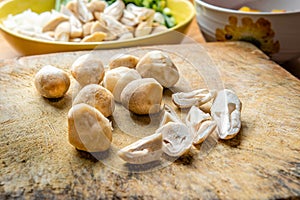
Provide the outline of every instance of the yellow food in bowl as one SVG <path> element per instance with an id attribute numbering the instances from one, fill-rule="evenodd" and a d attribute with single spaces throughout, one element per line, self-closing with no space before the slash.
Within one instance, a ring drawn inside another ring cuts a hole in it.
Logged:
<path id="1" fill-rule="evenodd" d="M 249 7 L 245 6 L 244 6 L 240 8 L 239 11 L 250 12 L 261 12 L 261 10 L 253 9 Z M 271 12 L 276 13 L 286 12 L 286 10 L 282 9 L 274 9 L 272 10 L 271 11 Z"/>
<path id="2" fill-rule="evenodd" d="M 26 1 L 18 0 L 9 0 L 0 4 L 0 28 L 1 32 L 7 41 L 19 52 L 24 55 L 41 54 L 46 53 L 67 51 L 95 49 L 94 48 L 104 49 L 126 47 L 132 46 L 171 43 L 176 43 L 180 42 L 180 38 L 176 37 L 169 37 L 175 31 L 179 31 L 184 33 L 191 22 L 195 14 L 194 7 L 189 1 L 183 0 L 168 0 L 167 2 L 177 23 L 177 25 L 165 31 L 159 33 L 121 41 L 90 42 L 88 43 L 62 42 L 49 41 L 33 38 L 16 33 L 3 26 L 3 20 L 5 20 L 9 14 L 15 15 L 24 11 L 30 9 L 34 12 L 41 13 L 47 11 L 49 11 L 54 8 L 55 0 L 46 0 L 42 1 L 38 0 L 30 0 Z"/>

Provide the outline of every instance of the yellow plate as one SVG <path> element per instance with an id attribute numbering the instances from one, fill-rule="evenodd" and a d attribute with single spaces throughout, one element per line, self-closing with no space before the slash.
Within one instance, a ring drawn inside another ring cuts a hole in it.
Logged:
<path id="1" fill-rule="evenodd" d="M 162 44 L 171 44 L 180 42 L 182 38 L 177 32 L 185 33 L 195 14 L 194 5 L 187 0 L 167 0 L 168 6 L 171 10 L 177 22 L 176 26 L 160 33 L 137 38 L 121 41 L 113 41 L 97 42 L 85 43 L 63 42 L 46 41 L 25 36 L 12 31 L 3 26 L 2 21 L 10 14 L 18 14 L 30 8 L 33 11 L 39 13 L 51 10 L 54 6 L 55 0 L 14 0 L 8 0 L 0 4 L 0 31 L 6 40 L 19 52 L 24 55 L 43 54 L 47 53 L 68 51 L 83 50 L 96 49 L 94 48 L 104 49 L 119 48 L 123 47 L 147 45 Z"/>

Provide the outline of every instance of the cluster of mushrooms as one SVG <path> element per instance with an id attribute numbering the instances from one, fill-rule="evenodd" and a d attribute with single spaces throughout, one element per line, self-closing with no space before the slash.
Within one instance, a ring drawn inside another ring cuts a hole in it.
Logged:
<path id="1" fill-rule="evenodd" d="M 112 141 L 113 127 L 107 117 L 112 116 L 115 108 L 115 103 L 120 103 L 131 112 L 140 115 L 148 115 L 163 112 L 163 116 L 158 129 L 151 135 L 141 139 L 119 150 L 118 155 L 125 161 L 132 164 L 143 164 L 158 160 L 165 154 L 172 157 L 179 157 L 187 153 L 192 146 L 203 142 L 215 129 L 221 139 L 229 139 L 233 137 L 241 130 L 241 102 L 233 91 L 226 89 L 218 91 L 203 89 L 199 89 L 189 92 L 180 92 L 171 94 L 173 102 L 179 109 L 189 109 L 186 119 L 182 120 L 171 107 L 163 102 L 163 89 L 172 87 L 178 82 L 180 75 L 177 68 L 167 53 L 159 50 L 152 50 L 140 58 L 133 55 L 123 54 L 112 57 L 106 71 L 100 58 L 86 54 L 79 57 L 71 66 L 71 73 L 74 78 L 82 87 L 75 97 L 68 113 L 68 130 L 69 142 L 77 149 L 89 152 L 97 152 L 109 150 Z M 45 66 L 35 75 L 35 86 L 42 96 L 49 98 L 58 98 L 63 96 L 67 91 L 70 85 L 70 80 L 65 72 L 52 66 Z M 209 114 L 202 111 L 199 106 L 213 100 Z"/>
<path id="2" fill-rule="evenodd" d="M 116 0 L 113 4 L 109 5 L 104 0 L 91 0 L 90 2 L 83 0 L 74 0 L 69 2 L 64 6 L 62 6 L 60 12 L 53 10 L 50 16 L 43 25 L 41 33 L 33 33 L 26 30 L 19 30 L 21 33 L 35 37 L 52 41 L 73 42 L 95 42 L 132 39 L 132 38 L 144 36 L 166 30 L 167 28 L 164 24 L 164 18 L 162 14 L 151 9 L 143 7 L 139 7 L 133 4 L 128 4 L 126 7 L 122 0 Z"/>

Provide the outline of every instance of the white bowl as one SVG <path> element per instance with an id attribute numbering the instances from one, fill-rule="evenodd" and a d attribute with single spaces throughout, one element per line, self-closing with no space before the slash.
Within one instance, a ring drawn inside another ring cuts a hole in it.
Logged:
<path id="1" fill-rule="evenodd" d="M 195 0 L 195 4 L 197 17 L 197 21 L 204 36 L 207 41 L 233 41 L 238 40 L 250 42 L 254 44 L 268 55 L 275 61 L 281 64 L 288 61 L 296 59 L 300 57 L 300 0 L 239 0 Z M 246 6 L 255 9 L 262 11 L 260 12 L 246 12 L 237 10 L 242 6 Z M 281 9 L 286 10 L 286 12 L 278 13 L 270 12 L 274 9 Z"/>

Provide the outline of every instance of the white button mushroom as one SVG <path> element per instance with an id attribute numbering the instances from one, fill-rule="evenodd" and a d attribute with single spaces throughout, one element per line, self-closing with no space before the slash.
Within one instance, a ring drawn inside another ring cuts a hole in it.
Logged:
<path id="1" fill-rule="evenodd" d="M 136 70 L 140 73 L 142 77 L 147 78 L 153 78 L 157 80 L 163 87 L 169 88 L 175 85 L 179 79 L 179 73 L 177 68 L 170 58 L 167 54 L 163 52 L 158 50 L 154 50 L 149 52 L 142 57 L 138 63 L 136 67 Z"/>
<path id="2" fill-rule="evenodd" d="M 159 125 L 160 127 L 168 123 L 169 122 L 174 122 L 181 123 L 181 120 L 173 108 L 166 104 L 164 106 L 164 113 Z"/>
<path id="3" fill-rule="evenodd" d="M 201 143 L 215 130 L 216 126 L 216 122 L 212 120 L 210 114 L 206 113 L 205 114 L 202 110 L 195 106 L 192 106 L 188 113 L 187 117 L 186 118 L 186 124 L 188 127 L 194 138 L 193 143 L 194 144 L 199 144 Z"/>
<path id="4" fill-rule="evenodd" d="M 193 106 L 193 105 L 198 106 L 200 106 L 208 102 L 214 98 L 215 98 L 216 94 L 216 91 L 214 90 L 202 89 L 198 89 L 190 92 L 180 92 L 172 94 L 172 100 L 175 105 L 180 108 L 189 108 Z"/>
<path id="5" fill-rule="evenodd" d="M 141 77 L 139 73 L 136 70 L 127 68 L 128 67 L 120 67 L 107 71 L 104 77 L 103 82 L 103 86 L 109 90 L 110 91 L 111 91 L 114 97 L 115 101 L 120 102 L 121 102 L 120 95 L 121 97 L 121 93 L 127 84 L 134 80 L 141 79 Z"/>
<path id="6" fill-rule="evenodd" d="M 69 77 L 66 72 L 62 70 L 50 65 L 46 65 L 40 70 L 39 70 L 35 76 L 35 86 L 37 90 L 43 97 L 50 98 L 59 98 L 63 96 L 68 90 L 70 85 L 70 81 Z"/>
<path id="7" fill-rule="evenodd" d="M 163 92 L 163 88 L 155 79 L 151 78 L 146 78 L 144 79 L 138 79 L 130 82 L 123 90 L 121 94 L 121 101 L 123 106 L 134 113 L 137 114 L 143 115 L 144 114 L 151 114 L 159 112 L 162 108 L 161 107 Z"/>
<path id="8" fill-rule="evenodd" d="M 79 82 L 80 85 L 84 86 L 90 84 L 99 84 L 102 80 L 105 72 L 104 69 L 102 62 L 100 58 L 92 55 L 93 54 L 86 54 L 81 56 L 75 60 L 71 67 L 71 73 L 75 79 Z"/>
<path id="9" fill-rule="evenodd" d="M 86 104 L 82 103 L 73 106 L 69 111 L 68 116 L 68 135 L 69 141 L 73 146 L 79 150 L 90 152 L 99 152 L 109 150 L 112 139 L 112 128 L 110 123 L 108 119 L 104 117 L 102 113 L 95 108 Z"/>
<path id="10" fill-rule="evenodd" d="M 91 85 L 87 85 L 81 89 L 75 98 L 73 102 L 73 106 L 74 105 L 81 103 L 85 103 L 94 107 L 100 111 L 105 117 L 111 116 L 113 114 L 115 107 L 114 98 L 111 92 L 105 88 L 97 84 L 89 84 Z"/>
<path id="11" fill-rule="evenodd" d="M 219 91 L 212 105 L 211 110 L 211 114 L 212 118 L 216 121 L 218 130 L 218 134 L 221 139 L 230 139 L 234 137 L 240 131 L 241 125 L 241 115 L 242 103 L 234 92 L 228 89 L 224 89 L 224 90 Z"/>
<path id="12" fill-rule="evenodd" d="M 132 164 L 143 164 L 155 161 L 160 159 L 162 154 L 162 135 L 161 133 L 157 133 L 143 138 L 129 145 L 118 151 L 118 153 L 119 157 L 123 159 L 125 161 Z"/>
<path id="13" fill-rule="evenodd" d="M 193 140 L 193 136 L 189 131 L 188 127 L 184 124 L 183 123 L 169 122 L 163 126 L 158 129 L 157 129 L 156 133 L 161 133 L 163 138 L 163 152 L 172 157 L 178 157 L 183 155 L 187 153 L 190 149 L 192 145 Z"/>

